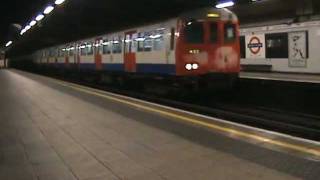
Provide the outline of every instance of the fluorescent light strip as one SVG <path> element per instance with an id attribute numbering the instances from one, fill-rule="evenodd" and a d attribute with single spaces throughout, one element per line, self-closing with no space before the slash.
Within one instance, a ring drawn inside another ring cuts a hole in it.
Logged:
<path id="1" fill-rule="evenodd" d="M 216 8 L 224 8 L 233 6 L 235 3 L 232 1 L 228 1 L 226 2 L 220 3 L 216 5 Z"/>
<path id="2" fill-rule="evenodd" d="M 64 0 L 56 0 L 55 3 L 56 5 L 60 5 L 66 1 Z"/>
<path id="3" fill-rule="evenodd" d="M 51 6 L 46 7 L 43 13 L 46 14 L 50 14 L 54 9 L 54 7 L 50 5 Z"/>
<path id="4" fill-rule="evenodd" d="M 35 20 L 32 20 L 29 25 L 32 27 L 33 26 L 37 23 Z"/>
<path id="5" fill-rule="evenodd" d="M 8 42 L 7 42 L 5 46 L 8 47 L 14 42 L 10 41 Z"/>
<path id="6" fill-rule="evenodd" d="M 42 14 L 40 14 L 36 17 L 36 21 L 41 21 L 44 17 L 44 15 Z"/>

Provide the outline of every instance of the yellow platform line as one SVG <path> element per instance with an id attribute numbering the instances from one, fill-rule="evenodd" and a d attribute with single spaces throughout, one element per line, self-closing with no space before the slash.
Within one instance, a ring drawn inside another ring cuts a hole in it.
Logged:
<path id="1" fill-rule="evenodd" d="M 249 139 L 250 139 L 278 146 L 284 148 L 293 150 L 308 154 L 315 156 L 320 157 L 320 147 L 319 149 L 315 149 L 302 146 L 276 140 L 253 134 L 221 126 L 195 119 L 195 118 L 188 117 L 171 112 L 150 107 L 135 103 L 108 95 L 100 93 L 95 90 L 91 90 L 85 87 L 81 87 L 78 85 L 72 85 L 71 83 L 59 82 L 61 81 L 57 82 L 61 85 L 89 94 L 97 96 L 114 101 L 131 106 L 147 111 L 148 111 L 160 114 L 164 116 L 169 117 L 197 125 L 211 129 L 217 130 L 225 133 L 229 133 Z"/>

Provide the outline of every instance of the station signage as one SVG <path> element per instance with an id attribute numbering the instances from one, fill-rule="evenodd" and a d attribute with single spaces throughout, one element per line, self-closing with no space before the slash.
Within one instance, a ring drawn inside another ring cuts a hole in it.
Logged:
<path id="1" fill-rule="evenodd" d="M 245 40 L 246 42 L 246 58 L 249 59 L 261 59 L 265 58 L 266 51 L 265 48 L 265 35 L 263 34 L 257 34 L 253 35 L 247 35 Z"/>

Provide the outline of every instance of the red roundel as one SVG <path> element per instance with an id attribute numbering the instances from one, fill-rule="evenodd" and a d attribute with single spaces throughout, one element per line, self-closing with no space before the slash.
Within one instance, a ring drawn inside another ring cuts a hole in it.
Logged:
<path id="1" fill-rule="evenodd" d="M 249 50 L 254 54 L 258 54 L 263 46 L 263 45 L 258 37 L 255 36 L 251 38 L 248 45 Z"/>

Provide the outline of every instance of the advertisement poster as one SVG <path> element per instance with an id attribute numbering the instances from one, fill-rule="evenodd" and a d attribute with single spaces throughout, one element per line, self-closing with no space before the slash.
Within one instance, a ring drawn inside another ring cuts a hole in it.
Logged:
<path id="1" fill-rule="evenodd" d="M 293 32 L 289 33 L 289 67 L 307 67 L 307 60 L 308 56 L 307 51 L 307 32 L 303 31 L 299 32 Z"/>

